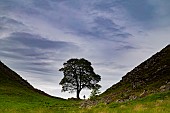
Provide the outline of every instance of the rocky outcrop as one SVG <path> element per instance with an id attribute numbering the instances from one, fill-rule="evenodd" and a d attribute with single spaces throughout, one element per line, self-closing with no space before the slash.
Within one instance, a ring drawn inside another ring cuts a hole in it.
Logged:
<path id="1" fill-rule="evenodd" d="M 162 92 L 170 90 L 170 82 L 167 82 L 167 84 L 163 85 L 160 87 L 160 91 Z"/>
<path id="2" fill-rule="evenodd" d="M 168 80 L 170 80 L 170 45 L 169 45 L 161 51 L 154 55 L 150 58 L 136 67 L 130 72 L 128 73 L 123 77 L 122 78 L 121 82 L 131 83 L 132 90 L 133 89 L 141 87 L 146 86 L 153 83 L 154 82 L 158 82 L 158 79 L 161 83 L 154 86 L 155 87 L 157 88 L 164 84 Z M 160 81 L 161 80 L 163 81 Z"/>
<path id="3" fill-rule="evenodd" d="M 170 90 L 170 45 L 169 45 L 163 49 L 159 52 L 154 55 L 150 58 L 142 63 L 124 76 L 123 76 L 121 81 L 114 85 L 110 88 L 108 89 L 96 99 L 98 99 L 98 102 L 103 102 L 107 104 L 114 101 L 115 102 L 123 102 L 136 99 L 138 98 L 142 98 L 148 95 L 153 93 L 166 91 Z"/>

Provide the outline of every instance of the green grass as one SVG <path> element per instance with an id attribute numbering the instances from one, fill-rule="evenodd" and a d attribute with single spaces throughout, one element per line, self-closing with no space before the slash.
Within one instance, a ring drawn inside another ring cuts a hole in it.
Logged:
<path id="1" fill-rule="evenodd" d="M 11 80 L 7 78 L 6 79 L 4 74 L 0 73 L 0 113 L 66 113 L 64 112 L 73 113 L 77 113 L 75 112 L 81 108 L 77 107 L 78 105 L 79 107 L 79 101 L 64 100 L 64 99 L 50 97 L 39 93 L 37 90 L 34 90 L 19 83 L 14 80 Z"/>
<path id="2" fill-rule="evenodd" d="M 136 100 L 123 103 L 115 103 L 115 102 L 108 104 L 101 103 L 96 106 L 90 108 L 84 109 L 85 110 L 81 112 L 90 113 L 170 113 L 170 90 L 169 92 L 163 93 L 154 94 L 141 99 Z"/>
<path id="3" fill-rule="evenodd" d="M 79 102 L 77 101 L 73 101 L 65 100 L 57 98 L 53 98 L 45 96 L 28 89 L 24 89 L 23 91 L 23 88 L 15 87 L 15 89 L 14 89 L 10 87 L 6 88 L 0 88 L 0 113 L 37 113 L 58 113 L 71 112 L 73 113 L 79 109 Z"/>
<path id="4" fill-rule="evenodd" d="M 52 98 L 38 94 L 32 92 L 27 90 L 21 92 L 17 89 L 15 90 L 17 93 L 6 94 L 4 91 L 4 93 L 0 92 L 0 113 L 170 113 L 170 91 L 163 93 L 154 94 L 147 96 L 147 97 L 132 101 L 130 101 L 122 103 L 115 103 L 115 102 L 108 104 L 101 103 L 95 106 L 86 108 L 81 108 L 80 106 L 80 102 L 82 101 L 64 100 L 62 99 Z"/>
<path id="5" fill-rule="evenodd" d="M 48 110 L 48 113 L 58 113 L 67 111 L 72 112 L 73 112 L 80 108 L 75 107 L 73 106 L 77 106 L 77 102 L 73 101 L 69 101 L 58 99 L 46 97 L 45 96 L 35 95 L 26 94 L 25 96 L 21 95 L 15 96 L 17 95 L 12 95 L 8 96 L 4 95 L 1 95 L 0 102 L 0 113 L 21 113 L 19 112 L 24 113 L 47 113 Z"/>

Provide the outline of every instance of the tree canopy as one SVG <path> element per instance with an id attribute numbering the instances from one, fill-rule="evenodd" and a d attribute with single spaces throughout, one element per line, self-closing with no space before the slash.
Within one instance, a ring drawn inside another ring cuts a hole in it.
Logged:
<path id="1" fill-rule="evenodd" d="M 98 84 L 97 84 L 101 79 L 100 75 L 99 75 L 95 73 L 93 67 L 91 66 L 91 62 L 83 58 L 79 59 L 75 58 L 71 58 L 73 59 L 70 59 L 65 63 L 62 65 L 65 66 L 58 70 L 61 71 L 62 71 L 64 75 L 63 79 L 61 80 L 59 84 L 62 85 L 62 91 L 69 91 L 70 93 L 77 92 L 77 96 L 78 100 L 80 98 L 79 95 L 82 89 L 86 88 L 91 90 L 92 89 L 102 87 Z"/>

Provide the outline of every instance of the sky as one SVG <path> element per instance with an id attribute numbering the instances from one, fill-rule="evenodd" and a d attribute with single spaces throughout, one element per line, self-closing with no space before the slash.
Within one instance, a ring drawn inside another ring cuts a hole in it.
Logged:
<path id="1" fill-rule="evenodd" d="M 101 81 L 99 84 L 103 87 L 99 90 L 103 92 L 114 84 L 120 81 L 125 74 L 170 43 L 170 0 L 0 0 L 0 60 L 20 75 L 35 87 L 51 95 L 64 98 L 76 97 L 75 93 L 71 94 L 67 92 L 61 92 L 61 87 L 59 83 L 63 77 L 63 73 L 58 71 L 63 65 L 63 63 L 72 58 L 85 58 L 91 62 L 95 72 L 101 76 Z M 80 97 L 84 95 L 89 96 L 90 90 L 85 89 L 81 92 Z"/>

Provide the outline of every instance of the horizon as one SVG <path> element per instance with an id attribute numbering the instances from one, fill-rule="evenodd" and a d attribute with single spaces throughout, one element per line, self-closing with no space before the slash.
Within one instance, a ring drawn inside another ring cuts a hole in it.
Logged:
<path id="1" fill-rule="evenodd" d="M 0 60 L 21 76 L 36 88 L 41 90 L 53 96 L 64 98 L 74 97 L 77 95 L 66 92 L 61 93 L 61 86 L 59 86 L 59 82 L 63 77 L 63 73 L 58 71 L 67 60 L 71 58 L 84 58 L 91 62 L 95 72 L 102 77 L 100 84 L 102 87 L 100 92 L 103 92 L 114 84 L 121 80 L 124 75 L 138 65 L 159 51 L 170 43 L 170 1 L 152 0 L 129 0 L 125 1 L 121 0 L 110 0 L 106 1 L 102 0 L 85 1 L 81 0 L 74 2 L 74 0 L 31 0 L 27 1 L 19 0 L 0 0 Z M 85 90 L 81 92 L 80 97 L 83 98 L 83 95 L 89 96 L 91 90 Z"/>

